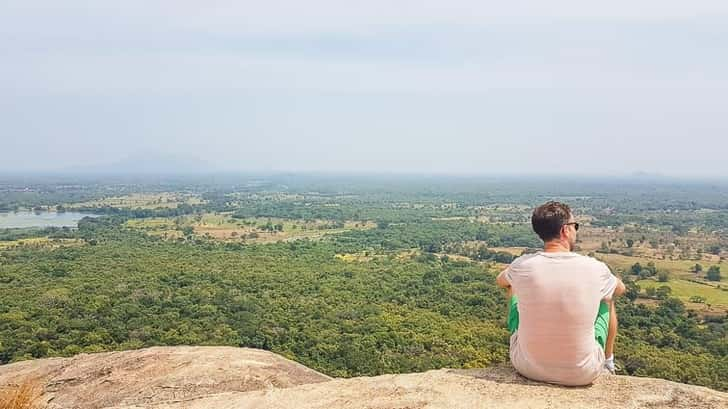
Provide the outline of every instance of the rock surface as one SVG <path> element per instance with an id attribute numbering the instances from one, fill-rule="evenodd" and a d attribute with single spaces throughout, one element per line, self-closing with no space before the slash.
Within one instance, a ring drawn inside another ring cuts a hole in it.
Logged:
<path id="1" fill-rule="evenodd" d="M 240 392 L 276 388 L 281 388 L 327 381 L 331 378 L 273 353 L 256 349 L 225 347 L 154 347 L 140 350 L 78 355 L 71 358 L 56 358 L 27 361 L 0 366 L 0 388 L 14 386 L 27 379 L 36 379 L 42 384 L 44 390 L 40 402 L 50 409 L 61 408 L 100 408 L 118 405 L 147 405 L 167 401 L 179 401 L 224 392 Z"/>
<path id="2" fill-rule="evenodd" d="M 80 355 L 72 358 L 36 360 L 0 366 L 0 388 L 10 386 L 29 378 L 38 379 L 45 388 L 41 401 L 49 408 L 112 408 L 121 409 L 156 408 L 160 409 L 291 408 L 309 409 L 358 408 L 376 409 L 461 408 L 652 408 L 728 409 L 728 394 L 704 388 L 655 379 L 620 376 L 604 376 L 588 387 L 569 388 L 528 381 L 507 367 L 466 370 L 438 370 L 419 373 L 345 379 L 333 379 L 272 353 L 253 349 L 218 347 L 161 347 L 132 351 Z"/>

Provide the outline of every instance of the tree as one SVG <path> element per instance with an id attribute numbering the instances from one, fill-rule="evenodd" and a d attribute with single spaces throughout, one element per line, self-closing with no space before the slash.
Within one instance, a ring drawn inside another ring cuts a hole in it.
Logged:
<path id="1" fill-rule="evenodd" d="M 657 272 L 655 267 L 653 263 L 649 262 L 647 266 L 642 268 L 639 274 L 640 278 L 643 279 L 648 278 L 654 276 Z"/>
<path id="2" fill-rule="evenodd" d="M 669 272 L 665 271 L 660 271 L 657 275 L 659 283 L 660 282 L 667 282 L 669 279 Z"/>
<path id="3" fill-rule="evenodd" d="M 507 264 L 511 263 L 514 259 L 515 258 L 512 254 L 505 252 L 496 252 L 493 258 L 493 260 L 499 263 Z"/>
<path id="4" fill-rule="evenodd" d="M 627 239 L 626 242 L 628 248 L 632 248 L 634 244 L 634 240 L 632 239 Z"/>
<path id="5" fill-rule="evenodd" d="M 659 315 L 664 315 L 671 316 L 678 315 L 684 313 L 685 309 L 684 304 L 680 300 L 676 298 L 672 298 L 668 297 L 660 303 L 660 305 L 657 311 Z"/>
<path id="6" fill-rule="evenodd" d="M 429 253 L 436 253 L 441 251 L 442 247 L 440 243 L 436 242 L 434 242 L 427 244 L 423 245 L 422 249 L 426 252 Z"/>
<path id="7" fill-rule="evenodd" d="M 490 259 L 491 255 L 489 250 L 484 246 L 479 246 L 476 256 L 476 259 L 481 261 Z"/>
<path id="8" fill-rule="evenodd" d="M 706 275 L 706 279 L 712 281 L 719 281 L 721 280 L 720 267 L 716 265 L 710 267 Z"/>
<path id="9" fill-rule="evenodd" d="M 642 267 L 640 263 L 639 262 L 632 265 L 630 270 L 632 274 L 637 275 L 638 275 L 641 273 L 642 269 Z"/>
<path id="10" fill-rule="evenodd" d="M 489 236 L 488 230 L 484 228 L 480 228 L 476 234 L 475 239 L 479 241 L 486 241 L 488 240 L 490 235 Z"/>
<path id="11" fill-rule="evenodd" d="M 631 301 L 635 301 L 638 297 L 640 292 L 640 287 L 633 281 L 628 281 L 630 282 L 625 282 L 626 286 L 626 292 L 625 294 L 627 298 Z"/>
<path id="12" fill-rule="evenodd" d="M 666 299 L 670 295 L 672 290 L 669 286 L 661 286 L 656 289 L 655 294 L 658 299 Z"/>
<path id="13" fill-rule="evenodd" d="M 698 274 L 699 273 L 703 271 L 703 267 L 701 265 L 696 263 L 694 267 L 693 265 L 692 272 Z"/>
<path id="14" fill-rule="evenodd" d="M 712 246 L 708 247 L 708 252 L 714 255 L 720 255 L 721 251 L 721 246 L 719 245 L 710 245 Z"/>

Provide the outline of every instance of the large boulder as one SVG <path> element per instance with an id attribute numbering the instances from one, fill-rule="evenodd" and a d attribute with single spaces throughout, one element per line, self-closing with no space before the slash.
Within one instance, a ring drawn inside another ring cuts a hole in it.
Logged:
<path id="1" fill-rule="evenodd" d="M 564 387 L 529 381 L 507 366 L 482 369 L 462 370 L 444 369 L 418 373 L 344 379 L 333 379 L 270 352 L 241 348 L 215 347 L 166 347 L 130 351 L 79 355 L 73 358 L 36 360 L 0 366 L 0 388 L 11 387 L 29 379 L 35 379 L 42 387 L 41 402 L 49 408 L 181 409 L 270 408 L 325 409 L 344 408 L 390 409 L 525 408 L 587 408 L 591 409 L 638 408 L 658 409 L 663 408 L 716 409 L 728 408 L 728 394 L 704 388 L 657 379 L 606 375 L 598 379 L 593 385 L 582 387 Z"/>
<path id="2" fill-rule="evenodd" d="M 139 350 L 77 355 L 71 358 L 55 358 L 26 361 L 0 366 L 0 388 L 11 388 L 31 379 L 43 387 L 40 403 L 45 403 L 47 408 L 99 408 L 117 405 L 148 405 L 164 401 L 189 399 L 224 392 L 239 392 L 275 388 L 285 388 L 297 385 L 329 381 L 329 377 L 278 355 L 257 349 L 226 347 L 154 347 Z"/>
<path id="3" fill-rule="evenodd" d="M 333 380 L 329 382 L 299 386 L 287 389 L 274 389 L 245 392 L 230 392 L 191 400 L 168 402 L 149 407 L 157 409 L 222 409 L 235 408 L 258 409 L 282 409 L 286 408 L 309 409 L 345 408 L 350 409 L 421 409 L 463 409 L 486 408 L 529 409 L 551 408 L 580 409 L 650 408 L 719 409 L 728 407 L 728 395 L 705 388 L 686 385 L 657 379 L 620 376 L 606 376 L 599 379 L 593 385 L 585 387 L 563 387 L 529 381 L 516 374 L 511 368 L 490 368 L 475 370 L 438 370 L 420 373 Z"/>

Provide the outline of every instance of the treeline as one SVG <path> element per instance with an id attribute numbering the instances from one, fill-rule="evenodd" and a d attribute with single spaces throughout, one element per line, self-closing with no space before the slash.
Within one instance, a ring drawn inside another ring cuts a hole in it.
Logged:
<path id="1" fill-rule="evenodd" d="M 199 344 L 236 345 L 263 348 L 292 356 L 310 366 L 338 376 L 419 370 L 443 366 L 485 365 L 504 361 L 507 354 L 506 332 L 495 322 L 500 314 L 499 292 L 489 283 L 489 274 L 478 266 L 455 262 L 384 259 L 370 263 L 347 263 L 336 260 L 333 245 L 303 241 L 284 244 L 248 246 L 234 252 L 222 246 L 181 245 L 155 241 L 140 243 L 126 241 L 106 241 L 95 246 L 51 251 L 17 250 L 4 252 L 0 276 L 1 293 L 0 322 L 0 361 L 5 363 L 13 360 L 155 345 Z"/>
<path id="2" fill-rule="evenodd" d="M 662 300 L 657 308 L 650 308 L 644 305 L 635 304 L 624 298 L 618 306 L 620 329 L 616 350 L 617 360 L 622 363 L 625 373 L 632 375 L 657 377 L 690 384 L 702 385 L 725 391 L 728 390 L 728 317 L 719 317 L 701 323 L 695 315 L 687 312 L 682 302 L 674 297 Z"/>
<path id="3" fill-rule="evenodd" d="M 185 203 L 181 203 L 174 207 L 144 208 L 121 208 L 109 206 L 74 206 L 68 208 L 81 212 L 92 213 L 127 218 L 166 217 L 174 217 L 192 214 L 202 212 L 208 210 L 206 205 L 192 205 Z"/>
<path id="4" fill-rule="evenodd" d="M 187 192 L 199 194 L 214 204 L 225 206 L 230 194 L 239 193 L 244 196 L 281 192 L 305 195 L 309 203 L 316 197 L 338 203 L 357 197 L 349 202 L 354 206 L 381 203 L 422 203 L 436 206 L 449 203 L 458 203 L 464 207 L 491 204 L 523 204 L 532 206 L 550 199 L 562 199 L 572 204 L 574 208 L 585 209 L 595 213 L 608 209 L 620 214 L 636 214 L 663 210 L 692 212 L 707 209 L 728 211 L 728 186 L 723 182 L 685 182 L 666 179 L 643 179 L 608 180 L 575 178 L 562 180 L 556 187 L 546 179 L 513 177 L 509 178 L 422 176 L 359 175 L 337 176 L 306 174 L 272 175 L 223 174 L 202 176 L 126 176 L 86 177 L 56 176 L 3 178 L 0 182 L 0 210 L 12 210 L 18 207 L 53 206 L 64 203 L 70 204 L 134 193 Z"/>
<path id="5" fill-rule="evenodd" d="M 5 363 L 24 359 L 160 345 L 230 345 L 263 348 L 288 356 L 335 377 L 418 371 L 443 367 L 475 367 L 507 362 L 508 334 L 504 327 L 505 301 L 503 293 L 494 285 L 494 273 L 485 266 L 431 255 L 406 257 L 393 253 L 364 262 L 348 262 L 335 257 L 343 248 L 364 251 L 384 239 L 401 241 L 406 248 L 423 245 L 442 234 L 450 240 L 462 240 L 469 229 L 454 222 L 435 223 L 431 226 L 405 225 L 374 229 L 367 234 L 349 233 L 346 240 L 301 241 L 263 245 L 174 243 L 154 239 L 122 228 L 112 220 L 85 219 L 76 233 L 97 243 L 81 247 L 52 249 L 20 248 L 0 251 L 0 362 Z M 728 390 L 727 321 L 703 322 L 686 312 L 678 300 L 667 298 L 655 310 L 634 304 L 627 298 L 620 300 L 619 310 L 623 329 L 617 342 L 618 359 L 625 364 L 625 373 L 652 376 Z M 499 228 L 509 232 L 510 226 L 491 226 L 479 238 L 498 242 Z M 511 232 L 514 242 L 521 237 Z"/>
<path id="6" fill-rule="evenodd" d="M 237 210 L 233 213 L 233 217 L 238 218 L 265 217 L 310 220 L 322 220 L 345 221 L 355 220 L 366 221 L 373 221 L 381 224 L 426 222 L 438 217 L 464 217 L 470 214 L 467 209 L 444 205 L 428 204 L 419 204 L 421 205 L 394 202 L 374 203 L 349 199 L 325 200 L 315 198 L 306 200 L 270 200 L 248 199 L 236 203 Z"/>
<path id="7" fill-rule="evenodd" d="M 457 221 L 430 221 L 426 223 L 408 223 L 379 225 L 382 227 L 375 229 L 350 231 L 342 234 L 332 236 L 332 240 L 338 245 L 342 252 L 353 252 L 363 249 L 390 251 L 401 249 L 417 248 L 423 251 L 432 253 L 441 252 L 454 243 L 460 243 L 468 241 L 483 241 L 490 247 L 509 246 L 536 247 L 541 244 L 528 225 L 518 224 L 487 225 L 480 223 L 459 220 Z"/>
<path id="8" fill-rule="evenodd" d="M 30 238 L 41 237 L 47 237 L 52 239 L 57 238 L 74 238 L 75 234 L 72 229 L 65 227 L 47 227 L 43 228 L 18 228 L 0 229 L 0 241 L 11 241 Z"/>
<path id="9" fill-rule="evenodd" d="M 618 213 L 606 215 L 597 215 L 597 218 L 590 223 L 595 227 L 622 226 L 628 224 L 635 224 L 658 228 L 666 229 L 678 235 L 683 235 L 691 229 L 697 227 L 706 231 L 710 232 L 718 230 L 723 231 L 728 231 L 728 210 L 717 210 L 708 212 L 690 211 L 677 212 L 661 210 L 657 211 L 638 213 Z"/>

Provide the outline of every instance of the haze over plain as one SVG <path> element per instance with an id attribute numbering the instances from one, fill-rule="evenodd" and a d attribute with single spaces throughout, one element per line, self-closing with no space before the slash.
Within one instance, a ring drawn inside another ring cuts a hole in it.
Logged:
<path id="1" fill-rule="evenodd" d="M 221 1 L 210 3 L 129 1 L 113 5 L 84 1 L 10 1 L 0 4 L 0 171 L 46 171 L 92 169 L 136 158 L 172 157 L 188 163 L 199 161 L 215 171 L 375 171 L 457 173 L 570 173 L 582 175 L 628 174 L 639 171 L 669 175 L 719 177 L 728 175 L 726 131 L 728 75 L 728 3 L 716 1 L 617 1 L 599 5 L 568 1 L 544 2 L 409 1 L 391 2 L 268 1 L 264 3 Z"/>

